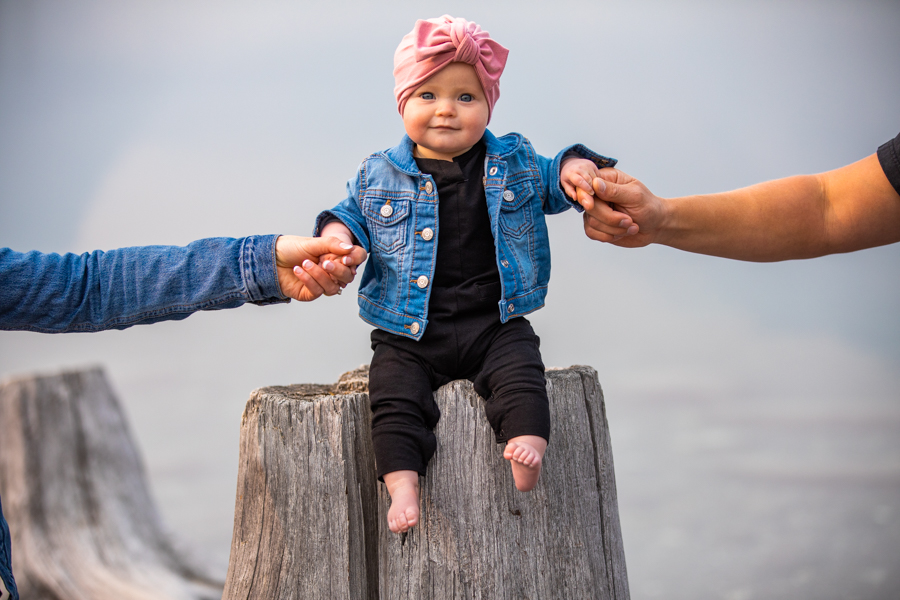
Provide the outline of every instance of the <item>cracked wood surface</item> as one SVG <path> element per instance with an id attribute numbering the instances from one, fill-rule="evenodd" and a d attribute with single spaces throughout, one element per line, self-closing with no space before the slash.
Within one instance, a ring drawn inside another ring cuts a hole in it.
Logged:
<path id="1" fill-rule="evenodd" d="M 224 599 L 362 598 L 369 599 L 532 599 L 595 598 L 625 600 L 629 595 L 615 489 L 615 476 L 602 392 L 593 369 L 581 366 L 547 371 L 553 429 L 540 482 L 530 494 L 516 491 L 510 471 L 484 415 L 484 401 L 467 381 L 454 381 L 435 392 L 442 416 L 436 430 L 438 449 L 421 481 L 421 523 L 405 535 L 391 534 L 385 525 L 389 499 L 383 484 L 375 483 L 365 369 L 345 374 L 336 386 L 306 385 L 264 388 L 253 393 L 243 415 L 234 536 Z"/>

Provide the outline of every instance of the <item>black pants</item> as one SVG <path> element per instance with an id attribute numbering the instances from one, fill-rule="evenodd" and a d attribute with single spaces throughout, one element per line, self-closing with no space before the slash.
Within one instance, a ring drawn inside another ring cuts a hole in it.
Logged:
<path id="1" fill-rule="evenodd" d="M 429 323 L 423 338 L 418 342 L 379 330 L 372 331 L 373 356 L 369 378 L 369 395 L 373 414 L 372 433 L 378 476 L 400 470 L 412 470 L 424 475 L 426 467 L 436 448 L 436 441 L 433 431 L 440 417 L 440 411 L 434 400 L 433 391 L 455 379 L 467 379 L 473 382 L 475 391 L 486 400 L 486 415 L 499 443 L 521 435 L 535 435 L 549 440 L 550 421 L 543 362 L 539 350 L 539 339 L 526 319 L 516 318 L 501 324 L 495 307 L 490 318 L 483 315 Z"/>

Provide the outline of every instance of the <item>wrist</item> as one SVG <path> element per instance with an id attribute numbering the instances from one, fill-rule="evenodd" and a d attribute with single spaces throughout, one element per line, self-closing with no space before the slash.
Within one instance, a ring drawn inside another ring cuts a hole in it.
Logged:
<path id="1" fill-rule="evenodd" d="M 353 236 L 349 229 L 342 223 L 338 221 L 333 221 L 326 224 L 322 229 L 319 236 L 323 238 L 332 237 L 336 238 L 345 243 L 353 244 Z"/>
<path id="2" fill-rule="evenodd" d="M 280 234 L 275 239 L 274 245 L 275 267 L 283 267 L 288 266 L 287 255 L 289 252 L 289 246 L 295 245 L 294 237 L 295 238 L 299 237 L 297 236 Z"/>
<path id="3" fill-rule="evenodd" d="M 653 232 L 653 242 L 676 248 L 682 248 L 684 241 L 692 237 L 692 221 L 696 226 L 696 215 L 691 215 L 691 210 L 695 205 L 696 197 L 685 196 L 670 198 L 657 198 L 659 221 Z"/>
<path id="4" fill-rule="evenodd" d="M 340 241 L 350 245 L 354 245 L 353 241 L 353 237 L 351 234 L 343 232 L 336 232 L 334 233 L 330 233 L 322 237 L 333 237 L 339 239 Z"/>

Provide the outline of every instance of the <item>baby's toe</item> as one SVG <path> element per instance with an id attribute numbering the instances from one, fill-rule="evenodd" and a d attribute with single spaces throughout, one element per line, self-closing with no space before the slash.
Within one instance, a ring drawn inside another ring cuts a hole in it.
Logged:
<path id="1" fill-rule="evenodd" d="M 416 525 L 418 520 L 418 515 L 414 509 L 411 508 L 406 511 L 405 520 L 408 527 L 412 527 Z"/>

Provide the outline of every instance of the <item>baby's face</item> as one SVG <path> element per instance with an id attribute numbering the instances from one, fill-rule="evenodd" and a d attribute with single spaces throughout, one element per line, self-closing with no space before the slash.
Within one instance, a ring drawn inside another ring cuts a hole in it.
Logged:
<path id="1" fill-rule="evenodd" d="M 488 102 L 472 65 L 456 62 L 450 64 L 417 88 L 405 105 L 403 119 L 406 132 L 416 144 L 415 153 L 416 157 L 449 160 L 466 152 L 480 140 L 485 131 L 489 115 Z"/>

